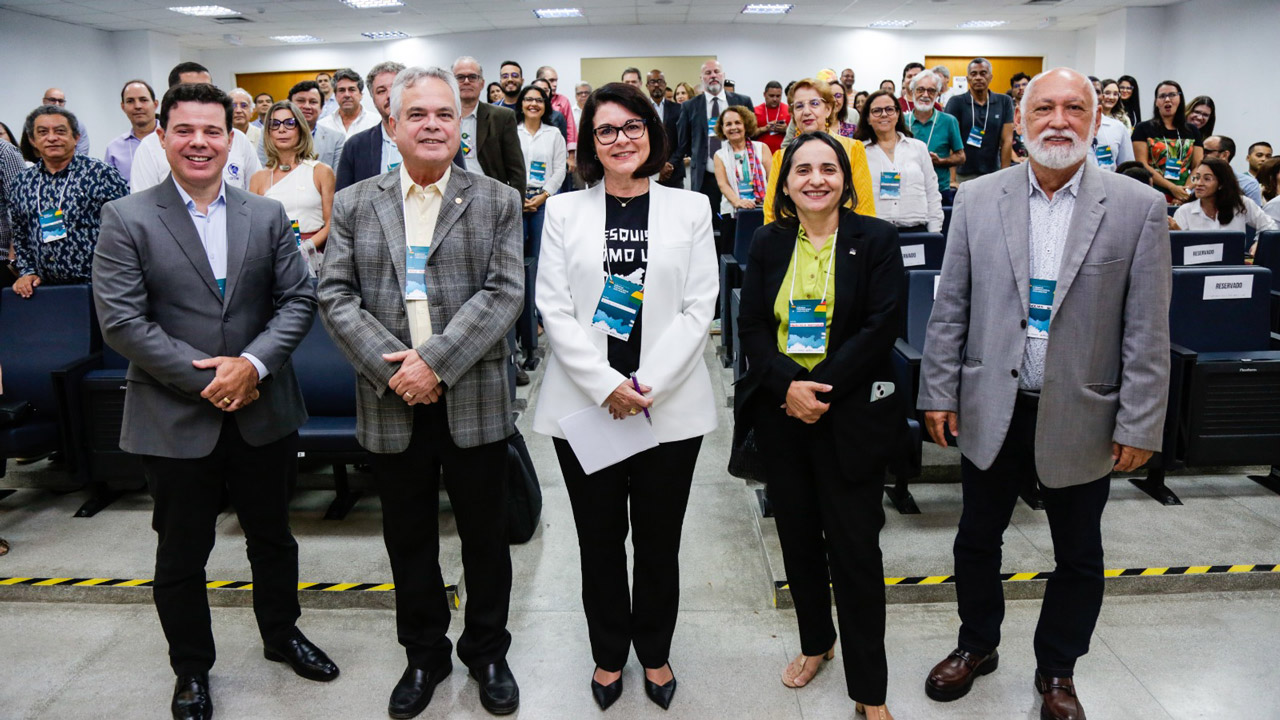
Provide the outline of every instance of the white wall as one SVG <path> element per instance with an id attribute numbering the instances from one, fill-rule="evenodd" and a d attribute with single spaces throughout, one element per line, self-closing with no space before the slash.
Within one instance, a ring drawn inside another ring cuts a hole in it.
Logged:
<path id="1" fill-rule="evenodd" d="M 764 83 L 774 79 L 784 82 L 813 74 L 821 68 L 854 67 L 859 88 L 873 87 L 885 78 L 900 79 L 903 64 L 927 55 L 1044 55 L 1047 68 L 1066 64 L 1091 73 L 1093 59 L 1091 43 L 1084 43 L 1085 55 L 1078 54 L 1077 32 L 955 32 L 897 31 L 736 24 L 729 33 L 724 26 L 632 26 L 511 30 L 426 37 L 383 43 L 205 50 L 199 56 L 213 73 L 215 84 L 230 85 L 236 73 L 350 66 L 362 73 L 378 62 L 389 59 L 411 64 L 449 65 L 456 56 L 473 55 L 480 60 L 489 81 L 495 80 L 500 62 L 511 58 L 521 63 L 529 80 L 540 64 L 557 68 L 563 93 L 579 79 L 581 57 L 716 55 L 739 90 L 761 102 Z M 667 78 L 670 84 L 697 78 Z"/>

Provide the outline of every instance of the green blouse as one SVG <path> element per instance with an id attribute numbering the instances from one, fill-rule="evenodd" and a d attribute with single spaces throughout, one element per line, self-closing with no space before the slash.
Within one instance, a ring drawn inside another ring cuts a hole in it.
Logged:
<path id="1" fill-rule="evenodd" d="M 778 321 L 778 350 L 811 372 L 826 356 L 826 352 L 819 353 L 790 354 L 786 352 L 789 326 L 788 320 L 793 278 L 794 282 L 794 298 L 799 299 L 822 299 L 825 285 L 826 321 L 829 347 L 831 325 L 835 301 L 835 267 L 831 257 L 836 243 L 836 235 L 832 233 L 820 250 L 816 250 L 801 226 L 797 234 L 796 248 L 793 252 L 787 271 L 774 303 L 775 317 Z"/>

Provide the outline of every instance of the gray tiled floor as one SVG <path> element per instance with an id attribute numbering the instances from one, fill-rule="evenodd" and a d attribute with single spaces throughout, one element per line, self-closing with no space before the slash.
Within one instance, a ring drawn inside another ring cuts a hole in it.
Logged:
<path id="1" fill-rule="evenodd" d="M 682 545 L 682 609 L 671 660 L 681 686 L 671 711 L 662 715 L 643 697 L 641 672 L 633 661 L 624 674 L 627 690 L 609 717 L 738 718 L 854 718 L 843 680 L 842 650 L 808 689 L 784 689 L 777 676 L 799 646 L 793 612 L 771 608 L 770 571 L 761 537 L 769 525 L 756 522 L 748 489 L 725 473 L 731 417 L 722 405 L 722 427 L 706 439 L 698 464 Z M 1078 682 L 1091 719 L 1202 718 L 1280 719 L 1280 613 L 1280 590 L 1108 597 L 1089 655 L 1078 667 Z M 0 602 L 0 718 L 166 717 L 171 681 L 155 611 L 148 605 L 34 602 Z M 343 676 L 328 686 L 309 683 L 262 659 L 251 609 L 221 606 L 213 611 L 220 656 L 212 678 L 219 718 L 378 718 L 403 665 L 391 611 L 380 609 L 305 610 L 301 627 L 343 666 Z M 572 515 L 550 440 L 529 431 L 530 414 L 520 418 L 544 488 L 543 524 L 531 542 L 513 548 L 512 664 L 522 684 L 522 718 L 596 717 L 587 685 L 592 666 L 580 604 L 580 572 Z M 1280 499 L 1238 474 L 1170 478 L 1186 506 L 1163 508 L 1124 481 L 1115 481 L 1104 523 L 1108 567 L 1280 562 Z M 155 547 L 145 495 L 127 496 L 94 519 L 71 519 L 84 494 L 26 489 L 0 501 L 0 533 L 14 542 L 14 552 L 0 560 L 0 576 L 150 578 Z M 1033 634 L 1040 602 L 1020 599 L 1009 603 L 999 672 L 980 681 L 968 698 L 945 705 L 927 700 L 920 686 L 926 673 L 953 645 L 958 623 L 952 603 L 904 603 L 888 607 L 889 705 L 898 719 L 1037 718 L 1039 700 L 1031 688 Z M 330 492 L 313 488 L 298 492 L 292 507 L 303 581 L 389 581 L 376 497 L 365 497 L 344 522 L 322 520 Z M 889 510 L 882 543 L 888 576 L 948 574 L 961 494 L 955 484 L 921 484 L 912 488 L 923 514 L 903 517 Z M 1010 571 L 1051 570 L 1053 555 L 1044 514 L 1019 505 L 1005 540 L 1005 568 Z M 234 516 L 223 515 L 208 572 L 211 579 L 248 579 L 242 539 Z M 482 718 L 473 683 L 458 665 L 424 718 Z M 461 576 L 451 516 L 441 515 L 444 576 Z M 539 372 L 520 395 L 535 399 Z M 726 379 L 709 354 L 708 362 L 723 389 Z M 947 453 L 929 453 L 934 462 L 955 462 Z"/>

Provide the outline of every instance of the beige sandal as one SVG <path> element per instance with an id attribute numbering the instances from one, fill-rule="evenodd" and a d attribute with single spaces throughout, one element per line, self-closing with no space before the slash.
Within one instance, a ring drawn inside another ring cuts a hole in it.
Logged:
<path id="1" fill-rule="evenodd" d="M 894 720 L 892 716 L 887 709 L 887 705 L 875 706 L 868 707 L 859 702 L 855 704 L 855 709 L 857 713 L 865 716 L 870 720 Z"/>
<path id="2" fill-rule="evenodd" d="M 782 674 L 782 682 L 786 687 L 798 689 L 808 684 L 817 674 L 825 662 L 831 660 L 834 656 L 834 646 L 823 655 L 815 656 L 798 655 L 784 670 Z M 811 660 L 817 660 L 818 664 L 814 666 L 813 672 L 806 677 L 802 677 Z"/>
<path id="3" fill-rule="evenodd" d="M 10 549 L 9 543 L 4 539 L 0 537 L 0 556 L 6 556 Z"/>

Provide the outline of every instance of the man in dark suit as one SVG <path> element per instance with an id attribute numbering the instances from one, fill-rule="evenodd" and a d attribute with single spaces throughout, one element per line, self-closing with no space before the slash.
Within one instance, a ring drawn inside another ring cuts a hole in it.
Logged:
<path id="1" fill-rule="evenodd" d="M 152 528 L 159 534 L 153 598 L 169 647 L 170 664 L 178 678 L 171 709 L 175 719 L 212 717 L 208 672 L 216 659 L 204 573 L 224 495 L 228 495 L 245 532 L 253 575 L 255 616 L 267 659 L 288 663 L 300 676 L 319 681 L 335 679 L 339 669 L 294 626 L 301 613 L 297 597 L 298 549 L 288 525 L 288 498 L 296 467 L 297 430 L 308 418 L 289 358 L 312 324 L 316 297 L 282 205 L 223 183 L 231 135 L 231 103 L 228 96 L 209 84 L 184 84 L 171 88 L 163 98 L 158 133 L 171 169 L 170 180 L 106 205 L 93 267 L 95 303 L 105 342 L 130 360 L 120 448 L 141 455 L 154 505 Z"/>
<path id="2" fill-rule="evenodd" d="M 705 61 L 700 71 L 704 92 L 681 105 L 678 146 L 671 158 L 672 166 L 681 166 L 685 157 L 689 158 L 690 188 L 707 196 L 712 209 L 714 226 L 719 229 L 718 216 L 721 201 L 721 195 L 715 176 L 713 157 L 721 142 L 715 135 L 714 128 L 719 115 L 730 106 L 741 106 L 751 109 L 755 107 L 750 97 L 723 90 L 724 72 L 719 62 L 713 59 Z M 721 237 L 717 243 L 719 252 L 731 252 L 733 238 Z"/>
<path id="3" fill-rule="evenodd" d="M 526 169 L 516 129 L 516 117 L 514 111 L 480 101 L 485 85 L 482 67 L 474 58 L 463 56 L 454 61 L 453 68 L 461 102 L 461 126 L 460 147 L 465 159 L 465 167 L 469 172 L 485 175 L 516 189 L 523 198 L 526 186 Z"/>
<path id="4" fill-rule="evenodd" d="M 398 75 L 391 94 L 390 123 L 404 162 L 396 171 L 362 181 L 335 197 L 331 232 L 318 288 L 324 324 L 357 371 L 357 440 L 374 455 L 374 477 L 382 504 L 385 541 L 396 587 L 398 639 L 406 651 L 408 667 L 392 692 L 387 711 L 395 718 L 412 718 L 426 708 L 436 685 L 451 673 L 450 615 L 438 561 L 438 491 L 441 469 L 457 523 L 467 584 L 465 625 L 456 650 L 480 686 L 481 705 L 497 715 L 517 710 L 519 689 L 505 659 L 512 638 L 506 628 L 512 575 L 506 527 L 506 438 L 514 432 L 508 383 L 506 335 L 520 313 L 523 299 L 522 196 L 499 182 L 451 165 L 461 139 L 454 71 L 410 67 Z"/>
<path id="5" fill-rule="evenodd" d="M 396 76 L 405 66 L 400 63 L 389 61 L 378 64 L 369 71 L 366 80 L 374 105 L 382 120 L 378 126 L 353 135 L 345 144 L 336 172 L 336 191 L 358 182 L 393 169 L 401 162 L 399 151 L 390 133 L 388 119 L 391 86 Z"/>
<path id="6" fill-rule="evenodd" d="M 681 105 L 666 99 L 667 84 L 662 70 L 654 69 L 647 74 L 646 85 L 651 100 L 664 125 L 668 139 L 669 147 L 677 147 L 679 140 L 679 122 Z M 674 164 L 668 161 L 659 172 L 659 183 L 669 187 L 683 188 L 684 167 L 682 163 Z"/>

